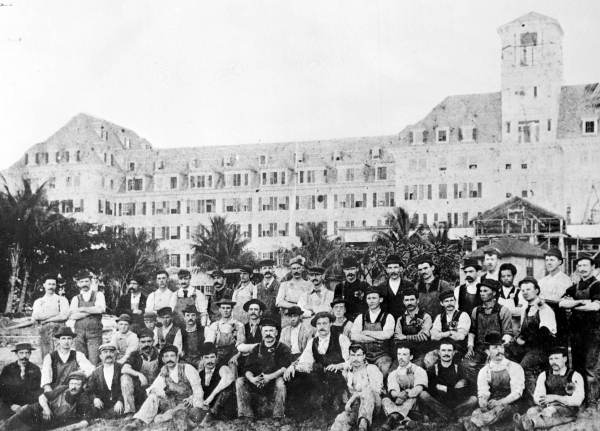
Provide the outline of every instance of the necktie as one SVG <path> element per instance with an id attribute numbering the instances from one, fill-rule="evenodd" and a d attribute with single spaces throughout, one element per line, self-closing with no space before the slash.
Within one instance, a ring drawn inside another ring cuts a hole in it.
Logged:
<path id="1" fill-rule="evenodd" d="M 187 298 L 188 296 L 188 291 L 186 290 L 183 291 L 184 295 L 184 298 Z"/>

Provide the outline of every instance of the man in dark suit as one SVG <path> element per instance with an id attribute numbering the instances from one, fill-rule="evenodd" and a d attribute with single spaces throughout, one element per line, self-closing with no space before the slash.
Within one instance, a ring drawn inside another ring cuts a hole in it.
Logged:
<path id="1" fill-rule="evenodd" d="M 128 292 L 119 299 L 117 306 L 116 313 L 118 315 L 127 314 L 132 318 L 131 327 L 131 331 L 139 335 L 138 332 L 145 327 L 144 322 L 144 311 L 146 307 L 146 302 L 147 298 L 141 291 L 141 287 L 143 284 L 143 280 L 141 276 L 134 275 L 127 280 L 128 286 Z"/>
<path id="2" fill-rule="evenodd" d="M 103 344 L 99 349 L 102 364 L 96 368 L 88 380 L 88 392 L 93 402 L 95 415 L 107 418 L 114 418 L 122 415 L 124 411 L 124 402 L 121 387 L 121 365 L 116 360 L 116 346 L 109 344 Z"/>
<path id="3" fill-rule="evenodd" d="M 403 314 L 404 310 L 403 297 L 403 291 L 414 288 L 413 283 L 403 278 L 402 275 L 405 269 L 405 265 L 400 257 L 396 255 L 389 255 L 385 262 L 386 270 L 388 274 L 388 279 L 383 283 L 377 286 L 383 300 L 381 307 L 382 310 L 392 315 L 396 319 Z"/>
<path id="4" fill-rule="evenodd" d="M 41 392 L 40 386 L 41 376 L 41 372 L 39 367 L 29 361 L 33 347 L 28 343 L 15 344 L 13 351 L 17 357 L 17 361 L 9 364 L 4 367 L 0 375 L 0 420 L 7 418 L 14 414 L 22 406 L 36 402 Z"/>
<path id="5" fill-rule="evenodd" d="M 366 290 L 369 288 L 369 284 L 359 279 L 358 273 L 359 269 L 359 263 L 354 257 L 344 257 L 342 264 L 342 269 L 344 273 L 344 282 L 337 285 L 335 289 L 335 298 L 343 298 L 346 302 L 346 316 L 348 320 L 353 321 L 357 315 L 367 310 L 365 295 Z"/>

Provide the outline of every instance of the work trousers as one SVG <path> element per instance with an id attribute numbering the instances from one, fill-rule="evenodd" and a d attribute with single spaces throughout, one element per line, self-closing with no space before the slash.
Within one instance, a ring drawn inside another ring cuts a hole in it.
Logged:
<path id="1" fill-rule="evenodd" d="M 187 414 L 191 419 L 197 422 L 202 415 L 201 409 L 197 408 L 188 409 L 182 402 L 178 404 L 174 398 L 159 396 L 153 393 L 146 398 L 139 411 L 133 416 L 147 424 L 153 423 L 161 423 L 173 420 L 175 416 L 183 415 L 184 417 Z"/>
<path id="2" fill-rule="evenodd" d="M 419 396 L 419 407 L 424 411 L 444 421 L 449 421 L 455 418 L 459 418 L 470 415 L 472 411 L 476 408 L 478 402 L 476 396 L 469 396 L 465 398 L 455 400 L 457 403 L 449 404 L 443 403 L 428 392 L 423 390 Z"/>
<path id="3" fill-rule="evenodd" d="M 534 406 L 528 409 L 525 416 L 533 420 L 534 426 L 536 429 L 541 428 L 549 428 L 574 421 L 577 415 L 577 409 L 571 408 L 557 403 L 553 403 L 544 407 L 538 406 Z"/>
<path id="4" fill-rule="evenodd" d="M 353 426 L 357 424 L 359 420 L 363 418 L 367 420 L 370 426 L 372 423 L 373 414 L 381 407 L 381 398 L 371 390 L 360 392 L 360 397 L 353 402 L 351 409 L 349 412 L 345 410 L 337 415 L 330 431 L 349 431 Z"/>
<path id="5" fill-rule="evenodd" d="M 513 414 L 517 411 L 517 407 L 514 402 L 508 405 L 496 406 L 483 412 L 479 407 L 472 413 L 470 418 L 466 418 L 464 423 L 466 431 L 470 431 L 483 428 L 497 423 L 509 418 L 512 418 Z"/>
<path id="6" fill-rule="evenodd" d="M 240 377 L 236 379 L 236 388 L 238 415 L 240 417 L 254 418 L 255 416 L 253 405 L 254 402 L 259 401 L 261 405 L 272 405 L 272 418 L 283 418 L 285 414 L 286 386 L 282 377 L 277 378 L 274 382 L 270 382 L 266 386 L 259 388 L 252 384 L 244 377 Z"/>
<path id="7" fill-rule="evenodd" d="M 91 316 L 76 321 L 74 326 L 77 337 L 74 338 L 75 349 L 83 353 L 93 365 L 99 365 L 99 354 L 98 349 L 102 342 L 102 324 L 101 319 Z"/>
<path id="8" fill-rule="evenodd" d="M 58 416 L 53 416 L 50 421 L 46 421 L 43 417 L 43 410 L 39 403 L 34 403 L 25 406 L 5 422 L 2 429 L 9 431 L 29 431 L 41 429 L 49 429 L 67 425 L 76 422 L 78 419 L 71 416 L 65 417 Z"/>
<path id="9" fill-rule="evenodd" d="M 383 410 L 386 416 L 396 413 L 402 415 L 402 418 L 406 418 L 411 409 L 414 407 L 417 401 L 417 398 L 407 398 L 402 404 L 398 405 L 391 398 L 383 398 L 382 403 Z"/>

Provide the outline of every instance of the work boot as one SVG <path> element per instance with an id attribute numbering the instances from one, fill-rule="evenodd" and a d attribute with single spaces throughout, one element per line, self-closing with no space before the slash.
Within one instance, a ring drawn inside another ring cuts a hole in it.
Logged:
<path id="1" fill-rule="evenodd" d="M 402 420 L 404 419 L 400 413 L 392 413 L 387 417 L 386 422 L 379 428 L 383 431 L 389 431 L 395 428 L 397 423 Z"/>

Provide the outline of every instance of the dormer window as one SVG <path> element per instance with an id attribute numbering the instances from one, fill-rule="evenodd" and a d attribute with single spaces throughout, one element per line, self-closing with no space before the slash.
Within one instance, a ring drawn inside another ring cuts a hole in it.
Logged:
<path id="1" fill-rule="evenodd" d="M 436 131 L 436 142 L 439 143 L 447 143 L 449 140 L 449 128 L 438 128 Z"/>
<path id="2" fill-rule="evenodd" d="M 304 162 L 305 161 L 305 157 L 303 152 L 297 152 L 295 153 L 294 154 L 294 159 L 297 164 L 300 164 Z"/>
<path id="3" fill-rule="evenodd" d="M 335 161 L 342 161 L 343 159 L 343 155 L 341 151 L 334 151 L 332 155 L 332 160 Z"/>
<path id="4" fill-rule="evenodd" d="M 463 126 L 459 128 L 458 133 L 458 140 L 461 142 L 472 142 L 476 140 L 476 129 L 471 125 L 466 125 L 468 126 Z"/>
<path id="5" fill-rule="evenodd" d="M 267 156 L 263 154 L 259 156 L 259 162 L 260 166 L 265 166 L 267 163 Z"/>
<path id="6" fill-rule="evenodd" d="M 135 171 L 135 162 L 129 162 L 129 171 Z"/>
<path id="7" fill-rule="evenodd" d="M 370 157 L 373 159 L 377 159 L 381 158 L 381 148 L 377 147 L 373 147 L 370 151 Z"/>
<path id="8" fill-rule="evenodd" d="M 595 118 L 584 118 L 582 121 L 582 134 L 585 135 L 591 136 L 592 135 L 597 135 L 597 119 Z"/>

